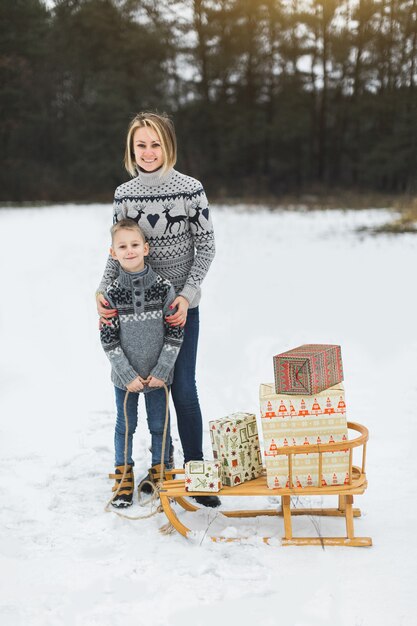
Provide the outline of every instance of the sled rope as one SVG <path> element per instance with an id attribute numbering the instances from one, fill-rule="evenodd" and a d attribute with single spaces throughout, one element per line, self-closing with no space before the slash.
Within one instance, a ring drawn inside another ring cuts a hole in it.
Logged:
<path id="1" fill-rule="evenodd" d="M 165 391 L 166 405 L 165 419 L 164 426 L 162 443 L 161 460 L 161 467 L 159 480 L 156 485 L 150 481 L 142 481 L 152 486 L 153 493 L 150 499 L 151 511 L 149 514 L 137 516 L 129 516 L 110 508 L 111 503 L 115 500 L 121 488 L 127 472 L 128 437 L 128 429 L 127 400 L 130 392 L 127 389 L 124 401 L 125 433 L 124 466 L 124 470 L 120 480 L 119 486 L 105 506 L 105 512 L 112 512 L 122 518 L 132 520 L 147 519 L 163 511 L 161 504 L 154 508 L 156 501 L 159 500 L 159 492 L 163 481 L 165 466 L 164 460 L 169 417 L 169 392 L 165 382 L 163 385 Z M 139 505 L 144 506 L 144 504 Z"/>

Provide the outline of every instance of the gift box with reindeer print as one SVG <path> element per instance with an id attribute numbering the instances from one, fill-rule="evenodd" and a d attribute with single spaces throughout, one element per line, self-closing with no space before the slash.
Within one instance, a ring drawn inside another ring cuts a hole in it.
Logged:
<path id="1" fill-rule="evenodd" d="M 221 419 L 209 421 L 210 433 L 214 459 L 220 463 L 222 484 L 229 486 L 235 486 L 249 480 L 256 478 L 262 474 L 262 458 L 255 414 L 238 412 Z"/>

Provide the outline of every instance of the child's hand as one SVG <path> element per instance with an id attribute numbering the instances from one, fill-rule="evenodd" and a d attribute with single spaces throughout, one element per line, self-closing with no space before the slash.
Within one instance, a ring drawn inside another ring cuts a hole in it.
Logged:
<path id="1" fill-rule="evenodd" d="M 139 376 L 137 376 L 134 380 L 129 383 L 126 387 L 129 392 L 136 392 L 136 393 L 144 389 L 144 383 L 143 379 Z"/>
<path id="2" fill-rule="evenodd" d="M 159 379 L 155 377 L 150 376 L 147 380 L 148 380 L 148 387 L 152 388 L 156 388 L 161 387 L 164 385 L 164 381 Z"/>

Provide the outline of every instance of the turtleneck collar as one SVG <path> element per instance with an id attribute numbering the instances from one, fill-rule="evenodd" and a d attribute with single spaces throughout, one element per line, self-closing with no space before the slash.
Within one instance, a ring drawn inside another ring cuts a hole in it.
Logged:
<path id="1" fill-rule="evenodd" d="M 159 169 L 153 172 L 145 172 L 141 170 L 137 165 L 136 170 L 138 174 L 138 178 L 141 184 L 150 187 L 158 186 L 165 183 L 170 181 L 173 175 L 175 170 L 171 168 L 165 173 L 162 172 L 162 169 Z"/>
<path id="2" fill-rule="evenodd" d="M 120 266 L 118 279 L 120 284 L 127 289 L 132 289 L 133 287 L 142 286 L 146 289 L 152 285 L 156 279 L 156 275 L 150 266 L 145 264 L 145 268 L 140 272 L 131 273 L 127 272 Z"/>

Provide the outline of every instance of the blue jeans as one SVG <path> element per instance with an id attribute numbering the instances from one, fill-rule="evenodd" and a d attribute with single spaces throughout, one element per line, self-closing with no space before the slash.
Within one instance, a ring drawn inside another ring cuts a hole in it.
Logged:
<path id="1" fill-rule="evenodd" d="M 145 393 L 148 426 L 151 434 L 152 450 L 152 466 L 159 464 L 161 460 L 163 434 L 166 409 L 166 400 L 164 388 L 157 388 L 152 391 Z M 126 391 L 115 386 L 115 393 L 117 414 L 115 432 L 115 466 L 125 465 L 125 426 L 124 403 Z M 138 405 L 139 393 L 130 393 L 127 400 L 128 434 L 127 465 L 134 465 L 132 454 L 133 435 L 137 427 L 138 415 Z M 168 424 L 167 437 L 164 459 L 165 465 L 169 467 L 170 446 L 172 446 L 170 435 L 170 424 Z"/>
<path id="2" fill-rule="evenodd" d="M 184 455 L 184 461 L 203 459 L 202 440 L 202 416 L 197 391 L 195 377 L 197 350 L 199 331 L 199 309 L 196 307 L 188 310 L 187 320 L 184 329 L 184 339 L 175 365 L 173 382 L 171 387 L 172 395 L 177 417 L 178 429 Z"/>

